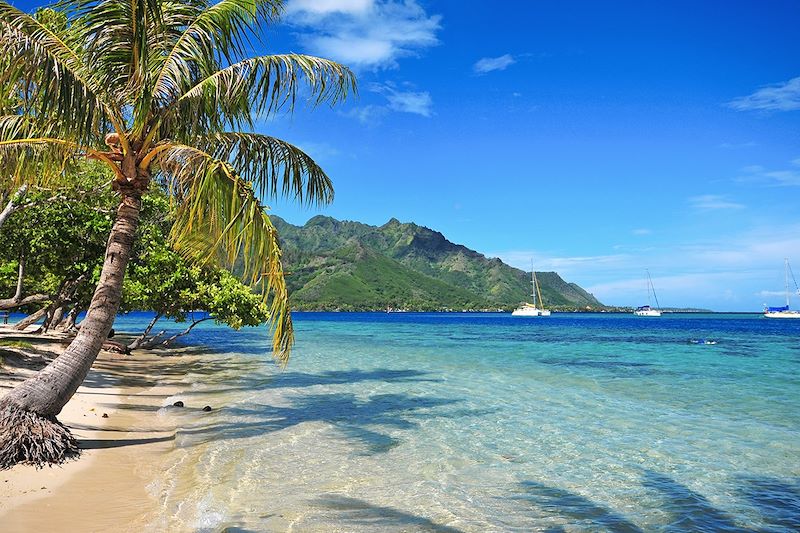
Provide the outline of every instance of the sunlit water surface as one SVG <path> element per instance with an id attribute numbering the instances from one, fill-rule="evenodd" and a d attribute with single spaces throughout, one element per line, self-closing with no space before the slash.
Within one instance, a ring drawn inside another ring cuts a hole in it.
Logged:
<path id="1" fill-rule="evenodd" d="M 186 341 L 205 346 L 207 363 L 186 374 L 184 391 L 164 403 L 182 399 L 187 409 L 162 408 L 157 416 L 172 417 L 179 429 L 163 475 L 147 487 L 162 505 L 153 530 L 232 531 L 663 531 L 795 531 L 800 523 L 800 321 L 771 321 L 755 315 L 668 315 L 653 319 L 625 315 L 555 314 L 549 318 L 527 319 L 501 314 L 296 314 L 297 343 L 289 366 L 281 371 L 265 356 L 270 339 L 265 328 L 233 331 L 211 324 L 198 328 Z M 116 329 L 129 330 L 145 325 L 146 315 L 130 315 L 119 320 Z M 214 408 L 209 414 L 198 409 L 207 404 Z M 692 343 L 705 338 L 718 344 Z"/>

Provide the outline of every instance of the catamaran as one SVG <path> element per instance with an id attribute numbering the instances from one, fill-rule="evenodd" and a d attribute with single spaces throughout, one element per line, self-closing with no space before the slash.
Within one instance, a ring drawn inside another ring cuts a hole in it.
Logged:
<path id="1" fill-rule="evenodd" d="M 647 277 L 648 305 L 638 307 L 635 309 L 633 314 L 637 316 L 650 317 L 660 317 L 661 313 L 660 308 L 650 274 L 648 269 L 646 271 Z M 656 307 L 654 310 L 651 306 L 651 294 L 656 303 Z"/>
<path id="2" fill-rule="evenodd" d="M 797 284 L 789 263 L 788 258 L 785 258 L 785 282 L 786 306 L 772 307 L 765 306 L 764 315 L 767 318 L 796 318 L 800 319 L 800 311 L 794 310 L 790 310 L 790 302 L 789 279 L 790 273 L 793 283 L 794 281 L 796 293 L 800 295 L 800 289 Z"/>
<path id="3" fill-rule="evenodd" d="M 512 316 L 537 317 L 550 316 L 551 314 L 550 310 L 540 309 L 537 306 L 537 293 L 539 302 L 543 305 L 540 289 L 538 284 L 533 266 L 533 262 L 531 262 L 531 273 L 532 293 L 533 303 L 524 303 L 518 308 L 512 312 Z"/>

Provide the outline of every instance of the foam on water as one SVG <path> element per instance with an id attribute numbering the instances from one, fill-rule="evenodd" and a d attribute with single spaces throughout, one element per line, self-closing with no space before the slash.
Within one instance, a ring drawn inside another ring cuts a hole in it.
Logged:
<path id="1" fill-rule="evenodd" d="M 179 427 L 168 470 L 154 485 L 163 510 L 160 528 L 172 530 L 319 531 L 463 531 L 595 530 L 634 531 L 670 528 L 714 531 L 747 528 L 786 532 L 800 528 L 800 324 L 775 323 L 752 316 L 665 316 L 655 321 L 615 315 L 557 315 L 541 320 L 513 319 L 507 315 L 309 314 L 297 316 L 298 343 L 288 369 L 279 371 L 263 357 L 268 341 L 266 330 L 230 331 L 216 326 L 200 327 L 191 340 L 211 347 L 206 363 L 191 369 L 185 390 L 174 396 L 186 402 L 187 410 L 169 410 Z M 717 345 L 691 343 L 691 339 L 714 339 Z M 193 408 L 208 404 L 214 409 L 208 414 Z"/>

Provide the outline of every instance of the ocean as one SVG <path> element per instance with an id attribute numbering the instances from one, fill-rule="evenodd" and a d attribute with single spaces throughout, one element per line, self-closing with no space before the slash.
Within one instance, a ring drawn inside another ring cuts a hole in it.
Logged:
<path id="1" fill-rule="evenodd" d="M 203 323 L 185 341 L 202 347 L 205 363 L 188 371 L 184 390 L 167 400 L 156 416 L 169 417 L 179 429 L 162 475 L 147 486 L 162 508 L 152 530 L 227 531 L 397 531 L 474 532 L 497 531 L 798 531 L 800 520 L 800 321 L 767 320 L 757 315 L 717 314 L 667 314 L 657 319 L 615 314 L 555 314 L 548 318 L 515 318 L 508 314 L 428 313 L 295 313 L 297 341 L 289 366 L 282 370 L 269 360 L 269 333 L 265 328 L 234 330 Z M 127 331 L 146 324 L 147 315 L 121 316 L 115 328 Z M 190 406 L 212 405 L 211 413 L 166 408 L 178 398 Z"/>

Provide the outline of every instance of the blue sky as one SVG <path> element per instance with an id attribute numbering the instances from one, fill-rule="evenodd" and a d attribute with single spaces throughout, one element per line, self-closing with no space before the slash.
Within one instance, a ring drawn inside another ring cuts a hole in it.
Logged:
<path id="1" fill-rule="evenodd" d="M 452 240 L 526 270 L 533 256 L 537 270 L 554 270 L 592 292 L 606 304 L 637 305 L 646 302 L 645 268 L 650 269 L 662 306 L 758 311 L 763 303 L 778 304 L 782 301 L 784 256 L 800 265 L 800 1 L 549 2 L 535 1 L 476 2 L 424 0 L 287 0 L 284 19 L 269 35 L 270 52 L 306 52 L 350 64 L 359 76 L 360 96 L 336 108 L 298 108 L 293 115 L 267 120 L 259 130 L 300 145 L 322 164 L 335 182 L 336 200 L 322 210 L 299 208 L 281 200 L 270 202 L 275 213 L 298 225 L 317 213 L 379 225 L 393 217 L 437 229 Z"/>
<path id="2" fill-rule="evenodd" d="M 265 130 L 298 143 L 321 161 L 336 183 L 336 203 L 320 211 L 334 217 L 380 224 L 393 217 L 435 228 L 452 240 L 525 269 L 533 256 L 538 270 L 553 270 L 586 288 L 607 304 L 636 305 L 646 300 L 644 269 L 649 268 L 663 305 L 704 307 L 720 310 L 758 310 L 765 301 L 776 305 L 782 300 L 783 257 L 794 258 L 800 273 L 800 32 L 800 2 L 550 2 L 516 1 L 490 3 L 443 1 L 329 0 L 289 1 L 284 24 L 275 29 L 275 48 L 323 55 L 351 65 L 359 75 L 360 97 L 334 110 L 300 111 L 265 125 Z M 276 203 L 275 212 L 297 224 L 316 212 Z"/>

